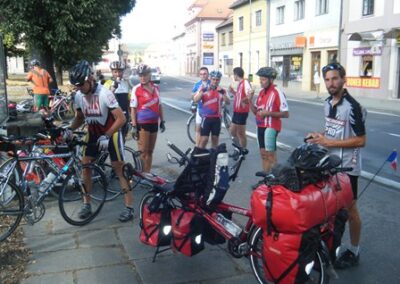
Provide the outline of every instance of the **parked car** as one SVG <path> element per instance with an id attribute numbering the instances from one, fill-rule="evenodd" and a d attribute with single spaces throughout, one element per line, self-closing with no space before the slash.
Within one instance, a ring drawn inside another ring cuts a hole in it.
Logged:
<path id="1" fill-rule="evenodd" d="M 160 83 L 161 78 L 160 73 L 156 68 L 152 68 L 151 71 L 151 81 L 157 84 L 161 84 Z"/>

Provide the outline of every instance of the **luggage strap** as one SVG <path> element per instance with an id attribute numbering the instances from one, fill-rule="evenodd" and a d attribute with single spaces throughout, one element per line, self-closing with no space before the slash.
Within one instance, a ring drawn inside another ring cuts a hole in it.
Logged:
<path id="1" fill-rule="evenodd" d="M 279 232 L 278 231 L 272 221 L 272 216 L 273 198 L 272 188 L 273 187 L 269 186 L 269 190 L 266 203 L 267 222 L 267 234 L 270 235 L 271 235 L 273 231 L 275 232 Z"/>

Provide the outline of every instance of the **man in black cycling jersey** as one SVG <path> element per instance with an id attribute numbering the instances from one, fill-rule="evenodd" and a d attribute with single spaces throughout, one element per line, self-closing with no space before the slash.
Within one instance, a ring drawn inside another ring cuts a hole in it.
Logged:
<path id="1" fill-rule="evenodd" d="M 322 72 L 326 87 L 330 95 L 326 100 L 324 105 L 325 119 L 325 129 L 324 133 L 312 133 L 308 135 L 314 137 L 308 142 L 316 143 L 328 148 L 330 152 L 339 156 L 342 160 L 342 167 L 352 167 L 353 169 L 349 174 L 351 184 L 353 192 L 354 200 L 352 206 L 348 209 L 349 217 L 349 227 L 351 246 L 337 260 L 334 265 L 337 269 L 343 269 L 358 265 L 359 261 L 359 246 L 361 231 L 361 221 L 357 207 L 358 181 L 358 177 L 361 172 L 361 148 L 365 146 L 366 140 L 365 120 L 366 112 L 362 107 L 348 92 L 344 87 L 346 80 L 346 73 L 344 68 L 338 63 L 331 63 L 322 68 Z"/>
<path id="2" fill-rule="evenodd" d="M 87 164 L 93 162 L 100 151 L 109 151 L 112 166 L 119 179 L 120 185 L 124 192 L 125 207 L 119 217 L 120 222 L 125 222 L 133 219 L 133 198 L 132 194 L 129 190 L 128 182 L 123 175 L 122 169 L 124 162 L 124 151 L 123 140 L 121 130 L 125 123 L 126 119 L 113 93 L 101 85 L 97 83 L 90 66 L 88 62 L 84 60 L 73 67 L 70 72 L 70 81 L 78 90 L 75 97 L 76 115 L 71 125 L 71 130 L 78 129 L 85 121 L 88 125 L 87 142 L 90 144 L 84 148 L 83 153 L 82 163 Z M 91 197 L 87 194 L 84 198 L 84 203 L 78 216 L 82 219 L 86 219 L 91 213 Z M 83 171 L 83 179 L 86 189 L 90 192 L 92 187 L 91 174 L 90 170 Z M 67 136 L 71 135 L 72 131 L 68 131 Z"/>

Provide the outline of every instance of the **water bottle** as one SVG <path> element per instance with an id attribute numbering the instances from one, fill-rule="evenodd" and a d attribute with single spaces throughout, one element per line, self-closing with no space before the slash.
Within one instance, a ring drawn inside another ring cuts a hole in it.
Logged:
<path id="1" fill-rule="evenodd" d="M 235 224 L 235 223 L 228 219 L 220 213 L 219 212 L 216 216 L 216 221 L 226 229 L 229 233 L 235 237 L 239 237 L 239 236 L 241 232 L 242 231 L 240 227 Z"/>
<path id="2" fill-rule="evenodd" d="M 39 191 L 42 193 L 44 193 L 46 189 L 47 189 L 49 185 L 53 183 L 53 182 L 56 178 L 56 175 L 52 172 L 50 172 L 42 182 L 40 186 Z"/>

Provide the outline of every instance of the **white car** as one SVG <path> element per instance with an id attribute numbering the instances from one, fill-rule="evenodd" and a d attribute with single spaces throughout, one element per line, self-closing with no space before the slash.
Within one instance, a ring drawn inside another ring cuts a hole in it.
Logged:
<path id="1" fill-rule="evenodd" d="M 157 84 L 160 84 L 161 77 L 159 72 L 156 68 L 152 68 L 151 71 L 151 81 Z"/>

